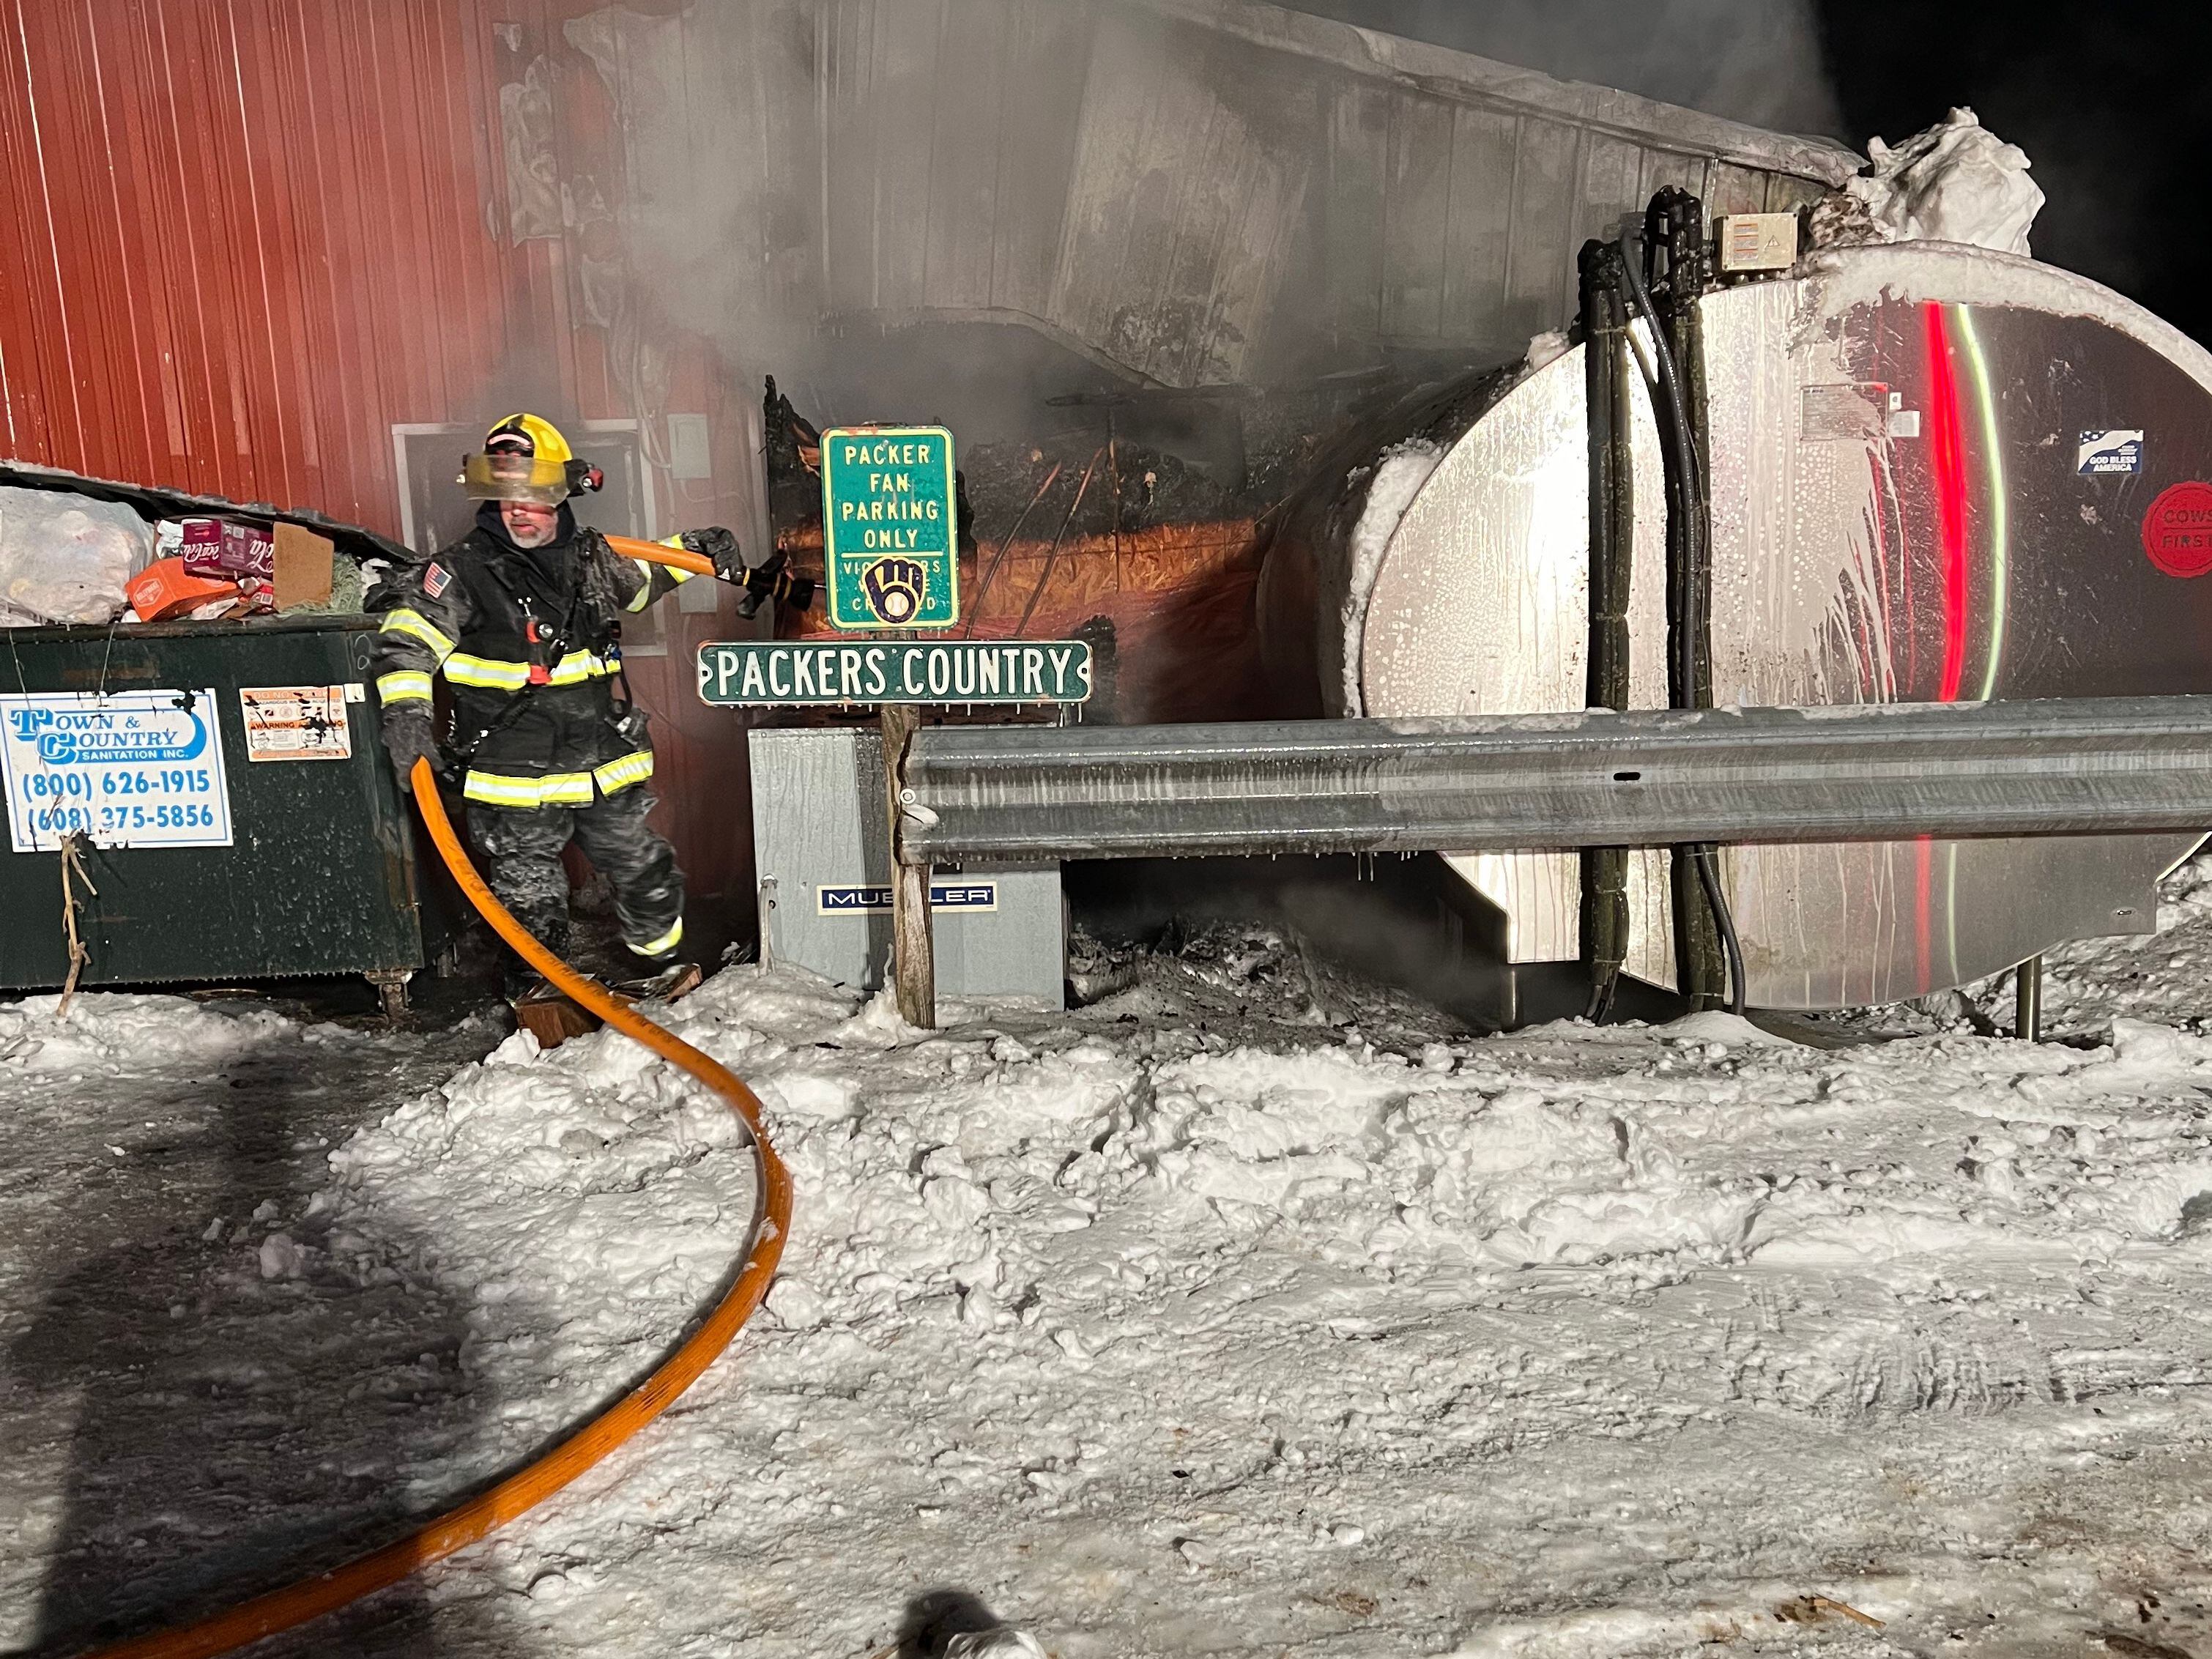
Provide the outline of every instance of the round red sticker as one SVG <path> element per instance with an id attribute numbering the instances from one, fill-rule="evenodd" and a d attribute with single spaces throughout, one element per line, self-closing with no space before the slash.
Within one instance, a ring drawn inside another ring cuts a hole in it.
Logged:
<path id="1" fill-rule="evenodd" d="M 2176 578 L 2196 578 L 2212 571 L 2212 484 L 2192 480 L 2169 487 L 2154 500 L 2143 518 L 2142 533 L 2146 555 L 2158 569 Z"/>

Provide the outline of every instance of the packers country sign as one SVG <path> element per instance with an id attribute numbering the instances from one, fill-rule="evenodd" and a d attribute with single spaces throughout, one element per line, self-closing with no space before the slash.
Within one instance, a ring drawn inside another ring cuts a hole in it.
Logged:
<path id="1" fill-rule="evenodd" d="M 1091 696 L 1091 659 L 1088 644 L 1072 641 L 742 641 L 702 643 L 697 657 L 699 696 L 708 704 L 745 706 L 868 705 L 898 703 L 1007 705 L 1084 702 Z"/>

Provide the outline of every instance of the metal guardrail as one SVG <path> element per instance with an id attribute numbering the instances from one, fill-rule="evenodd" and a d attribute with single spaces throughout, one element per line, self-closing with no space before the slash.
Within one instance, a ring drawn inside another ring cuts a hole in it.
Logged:
<path id="1" fill-rule="evenodd" d="M 906 768 L 900 855 L 904 861 L 1565 848 L 1700 842 L 1814 842 L 2212 829 L 2212 696 L 1982 703 L 1575 714 L 1468 720 L 1312 721 L 1134 727 L 945 727 L 919 732 Z"/>

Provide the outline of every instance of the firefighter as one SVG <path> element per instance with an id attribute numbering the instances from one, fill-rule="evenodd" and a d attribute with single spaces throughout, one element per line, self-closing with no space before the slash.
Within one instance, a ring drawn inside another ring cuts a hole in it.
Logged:
<path id="1" fill-rule="evenodd" d="M 375 659 L 384 744 L 404 790 L 420 757 L 442 775 L 447 764 L 433 717 L 433 677 L 442 672 L 452 694 L 451 745 L 460 765 L 468 826 L 493 891 L 532 935 L 561 955 L 568 935 L 568 885 L 560 855 L 572 839 L 610 884 L 623 941 L 641 970 L 623 988 L 644 995 L 674 995 L 697 981 L 698 970 L 684 953 L 684 878 L 669 843 L 647 825 L 654 762 L 643 714 L 618 695 L 620 618 L 644 611 L 688 574 L 617 556 L 597 532 L 577 526 L 568 498 L 599 487 L 599 472 L 577 459 L 558 428 L 538 416 L 521 412 L 498 422 L 459 479 L 479 507 L 470 534 L 398 579 L 398 599 L 383 621 Z M 812 585 L 788 576 L 779 558 L 749 571 L 730 531 L 715 526 L 671 538 L 747 588 L 738 608 L 750 616 L 770 596 L 805 606 Z M 530 979 L 517 960 L 508 962 L 507 991 L 520 995 Z"/>

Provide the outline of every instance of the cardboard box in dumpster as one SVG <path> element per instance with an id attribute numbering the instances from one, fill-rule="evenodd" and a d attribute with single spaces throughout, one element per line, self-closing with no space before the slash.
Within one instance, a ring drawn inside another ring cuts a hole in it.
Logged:
<path id="1" fill-rule="evenodd" d="M 274 537 L 264 527 L 206 516 L 163 521 L 157 533 L 157 546 L 167 551 L 173 546 L 187 575 L 215 580 L 227 580 L 234 585 L 246 613 L 269 613 L 276 609 L 273 593 Z"/>
<path id="2" fill-rule="evenodd" d="M 181 556 L 161 559 L 131 578 L 125 591 L 137 620 L 147 622 L 182 616 L 206 607 L 234 605 L 241 598 L 237 582 L 230 578 L 196 576 L 187 571 Z"/>
<path id="3" fill-rule="evenodd" d="M 272 581 L 274 606 L 279 612 L 306 605 L 326 605 L 331 598 L 335 544 L 329 539 L 296 525 L 279 522 L 274 528 Z"/>
<path id="4" fill-rule="evenodd" d="M 158 554 L 181 557 L 186 573 L 200 577 L 258 576 L 265 579 L 273 574 L 273 539 L 267 529 L 210 516 L 162 520 L 156 530 Z"/>
<path id="5" fill-rule="evenodd" d="M 157 530 L 157 550 L 177 555 L 187 574 L 197 578 L 227 579 L 234 584 L 247 613 L 264 613 L 327 602 L 331 593 L 333 543 L 297 525 L 280 523 L 270 528 L 212 517 L 191 517 L 161 521 Z"/>

